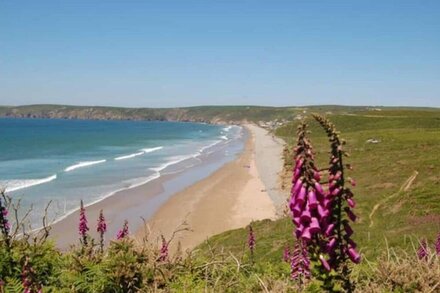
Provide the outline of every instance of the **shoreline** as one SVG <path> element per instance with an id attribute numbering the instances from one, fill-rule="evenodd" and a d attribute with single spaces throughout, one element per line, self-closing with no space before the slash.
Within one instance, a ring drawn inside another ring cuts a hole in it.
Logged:
<path id="1" fill-rule="evenodd" d="M 171 249 L 176 249 L 178 244 L 182 250 L 192 249 L 206 239 L 212 236 L 228 230 L 244 227 L 253 221 L 265 219 L 275 219 L 277 215 L 277 200 L 270 196 L 268 190 L 276 190 L 275 186 L 265 184 L 264 182 L 278 182 L 278 178 L 261 178 L 265 176 L 274 176 L 272 167 L 268 172 L 262 172 L 261 168 L 265 168 L 275 162 L 275 168 L 282 165 L 282 146 L 279 141 L 272 140 L 267 131 L 255 125 L 248 124 L 243 126 L 247 129 L 249 135 L 243 152 L 233 161 L 228 163 L 206 178 L 177 193 L 164 204 L 153 216 L 148 222 L 147 232 L 143 229 L 139 229 L 136 233 L 136 238 L 139 242 L 146 236 L 152 241 L 157 241 L 162 234 L 168 241 L 177 229 L 184 228 L 188 229 L 177 233 L 171 244 Z M 273 151 L 266 151 L 262 146 L 269 146 Z M 281 168 L 276 173 L 281 172 Z"/>
<path id="2" fill-rule="evenodd" d="M 246 130 L 248 136 L 243 150 L 228 161 L 207 160 L 204 165 L 189 169 L 177 174 L 164 174 L 152 181 L 127 189 L 116 191 L 110 196 L 86 206 L 86 211 L 90 229 L 89 233 L 93 237 L 97 237 L 95 226 L 100 210 L 104 210 L 108 228 L 106 243 L 113 239 L 125 220 L 129 220 L 130 234 L 139 239 L 144 229 L 145 220 L 150 226 L 157 219 L 157 215 L 164 209 L 169 209 L 177 197 L 191 189 L 198 189 L 200 185 L 209 183 L 218 172 L 224 173 L 228 166 L 235 164 L 235 170 L 238 170 L 237 164 L 245 153 L 249 153 L 249 148 L 256 147 L 254 132 L 248 127 L 254 127 L 265 132 L 262 128 L 251 125 L 242 125 Z M 51 224 L 51 238 L 55 240 L 57 246 L 61 249 L 66 249 L 73 244 L 79 244 L 76 228 L 79 217 L 79 208 Z M 227 230 L 248 224 L 252 220 L 259 220 L 261 215 L 254 218 L 246 216 L 247 211 L 242 207 L 246 207 L 246 196 L 238 198 L 235 208 L 235 218 L 229 221 L 221 230 Z M 251 194 L 257 190 L 262 191 L 266 188 L 259 178 L 256 161 L 253 157 L 248 173 L 252 173 L 251 177 L 256 179 L 244 194 Z M 264 218 L 276 218 L 275 207 L 267 195 L 266 207 L 272 212 L 264 214 Z M 238 183 L 248 182 L 250 178 L 243 180 L 243 177 Z M 160 234 L 167 234 L 159 226 Z M 260 182 L 259 187 L 255 190 L 256 182 Z M 212 233 L 200 233 L 204 237 Z M 218 229 L 212 229 L 213 233 L 217 234 Z M 186 215 L 180 218 L 184 221 Z M 278 153 L 278 159 L 282 158 Z M 65 231 L 71 231 L 68 235 Z M 252 197 L 247 200 L 253 201 Z M 172 227 L 169 222 L 167 226 Z"/>
<path id="3" fill-rule="evenodd" d="M 168 169 L 158 171 L 159 176 L 149 179 L 145 182 L 117 190 L 111 192 L 105 196 L 85 205 L 90 235 L 95 238 L 99 235 L 95 231 L 96 222 L 102 208 L 107 224 L 107 230 L 105 244 L 114 239 L 117 233 L 127 219 L 129 223 L 130 233 L 135 231 L 144 224 L 144 219 L 148 220 L 160 206 L 176 193 L 193 184 L 207 177 L 225 164 L 236 159 L 244 146 L 245 137 L 246 133 L 243 128 L 243 133 L 241 137 L 233 140 L 216 151 L 200 155 L 197 159 L 200 163 L 185 168 L 176 172 Z M 79 206 L 54 221 L 48 225 L 51 229 L 50 238 L 55 240 L 56 246 L 62 250 L 67 249 L 70 245 L 79 244 L 79 235 L 76 231 L 79 217 Z M 42 228 L 37 228 L 32 231 L 38 231 Z M 73 231 L 73 233 L 65 233 L 65 231 Z"/>

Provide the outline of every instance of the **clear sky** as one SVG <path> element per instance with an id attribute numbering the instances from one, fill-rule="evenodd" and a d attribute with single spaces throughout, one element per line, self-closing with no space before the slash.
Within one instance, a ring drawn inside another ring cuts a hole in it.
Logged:
<path id="1" fill-rule="evenodd" d="M 357 1 L 285 1 L 269 0 L 229 1 L 189 0 L 125 1 L 12 1 L 0 0 L 0 104 L 9 105 L 44 103 L 141 107 L 163 107 L 229 104 L 271 105 L 275 106 L 319 104 L 440 106 L 440 1 Z"/>

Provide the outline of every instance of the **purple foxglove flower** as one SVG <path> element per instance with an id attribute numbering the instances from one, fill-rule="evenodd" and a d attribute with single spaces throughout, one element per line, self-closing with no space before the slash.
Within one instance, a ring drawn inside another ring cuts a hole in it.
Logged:
<path id="1" fill-rule="evenodd" d="M 98 217 L 97 232 L 103 234 L 107 231 L 107 227 L 103 213 L 103 210 L 100 210 L 99 219 Z"/>
<path id="2" fill-rule="evenodd" d="M 295 217 L 299 217 L 301 215 L 302 211 L 302 209 L 299 204 L 296 204 L 293 209 L 292 211 L 294 216 Z"/>
<path id="3" fill-rule="evenodd" d="M 331 199 L 327 198 L 325 198 L 322 203 L 324 208 L 328 210 L 329 209 L 331 208 L 333 201 Z"/>
<path id="4" fill-rule="evenodd" d="M 417 251 L 417 255 L 420 260 L 427 260 L 428 258 L 428 247 L 427 242 L 424 238 L 420 243 L 420 245 Z"/>
<path id="5" fill-rule="evenodd" d="M 298 179 L 293 187 L 293 192 L 291 193 L 296 194 L 298 194 L 299 190 L 300 191 L 302 184 L 303 183 L 301 179 Z"/>
<path id="6" fill-rule="evenodd" d="M 294 173 L 292 180 L 294 181 L 298 179 L 300 174 L 301 170 L 300 168 L 295 168 Z"/>
<path id="7" fill-rule="evenodd" d="M 306 196 L 306 190 L 305 186 L 302 186 L 300 190 L 296 199 L 297 202 L 301 204 L 305 202 Z"/>
<path id="8" fill-rule="evenodd" d="M 353 234 L 353 231 L 351 227 L 348 222 L 349 221 L 344 221 L 344 229 L 348 238 L 349 237 Z"/>
<path id="9" fill-rule="evenodd" d="M 353 260 L 351 261 L 357 264 L 360 263 L 361 259 L 361 257 L 353 247 L 350 247 L 348 250 L 348 253 L 350 260 Z"/>
<path id="10" fill-rule="evenodd" d="M 327 237 L 333 234 L 333 231 L 335 227 L 335 224 L 332 224 L 328 225 L 326 229 L 324 234 L 326 235 L 324 236 L 328 236 Z"/>
<path id="11" fill-rule="evenodd" d="M 298 227 L 300 224 L 300 218 L 298 217 L 294 217 L 292 220 L 294 224 Z"/>
<path id="12" fill-rule="evenodd" d="M 248 246 L 250 250 L 252 254 L 253 252 L 256 244 L 255 237 L 252 227 L 253 226 L 249 226 L 248 244 Z"/>
<path id="13" fill-rule="evenodd" d="M 323 255 L 320 255 L 319 258 L 322 265 L 325 269 L 325 270 L 330 271 L 331 269 L 330 265 L 329 264 L 326 259 L 325 259 Z"/>
<path id="14" fill-rule="evenodd" d="M 336 246 L 337 242 L 335 238 L 333 238 L 327 243 L 326 248 L 327 252 L 333 252 Z"/>
<path id="15" fill-rule="evenodd" d="M 316 209 L 318 205 L 318 203 L 315 191 L 314 189 L 311 189 L 308 194 L 308 202 L 310 209 Z"/>
<path id="16" fill-rule="evenodd" d="M 305 227 L 307 228 L 304 228 L 302 233 L 301 236 L 301 237 L 304 241 L 309 242 L 311 239 L 311 235 L 309 227 Z"/>
<path id="17" fill-rule="evenodd" d="M 322 187 L 319 182 L 315 182 L 314 185 L 315 189 L 319 194 L 324 195 L 324 191 Z"/>
<path id="18" fill-rule="evenodd" d="M 308 253 L 306 247 L 298 242 L 297 240 L 297 242 L 293 251 L 290 258 L 291 271 L 291 275 L 292 279 L 298 279 L 302 277 L 305 278 L 309 278 L 310 276 L 310 261 L 308 257 Z"/>
<path id="19" fill-rule="evenodd" d="M 321 220 L 322 220 L 328 217 L 329 216 L 329 212 L 327 208 L 323 207 L 320 205 L 319 204 L 317 208 L 318 214 L 319 216 Z"/>
<path id="20" fill-rule="evenodd" d="M 87 223 L 87 219 L 85 214 L 85 210 L 82 199 L 81 201 L 80 206 L 80 212 L 79 229 L 79 233 L 81 237 L 82 237 L 84 242 L 86 242 L 87 233 L 89 230 Z"/>
<path id="21" fill-rule="evenodd" d="M 168 243 L 165 239 L 163 235 L 161 236 L 162 240 L 162 245 L 160 250 L 160 254 L 158 260 L 159 261 L 166 261 L 166 260 L 168 257 Z"/>
<path id="22" fill-rule="evenodd" d="M 315 170 L 313 174 L 313 176 L 316 181 L 320 181 L 321 179 L 321 177 L 319 171 L 317 171 Z"/>
<path id="23" fill-rule="evenodd" d="M 344 209 L 351 221 L 352 220 L 354 222 L 355 222 L 357 217 L 356 216 L 351 210 L 351 209 L 347 207 L 345 208 Z"/>
<path id="24" fill-rule="evenodd" d="M 333 180 L 337 180 L 336 181 L 340 179 L 342 174 L 341 171 L 339 171 L 334 175 Z"/>
<path id="25" fill-rule="evenodd" d="M 357 246 L 357 244 L 350 238 L 346 236 L 345 237 L 345 238 L 350 247 L 356 248 Z"/>
<path id="26" fill-rule="evenodd" d="M 347 200 L 348 205 L 352 208 L 353 208 L 357 205 L 356 204 L 354 200 L 355 199 L 349 198 Z"/>
<path id="27" fill-rule="evenodd" d="M 117 236 L 117 240 L 123 239 L 123 238 L 127 237 L 129 233 L 128 228 L 128 221 L 126 220 L 125 219 L 124 224 L 122 229 L 118 231 Z"/>
<path id="28" fill-rule="evenodd" d="M 337 188 L 333 190 L 332 189 L 331 194 L 333 196 L 338 196 L 341 190 L 340 188 Z"/>
<path id="29" fill-rule="evenodd" d="M 315 234 L 320 232 L 321 230 L 319 223 L 317 218 L 313 217 L 312 216 L 309 228 L 311 234 Z"/>
<path id="30" fill-rule="evenodd" d="M 309 210 L 305 209 L 302 213 L 300 217 L 301 221 L 304 223 L 309 223 L 311 220 L 311 215 Z"/>
<path id="31" fill-rule="evenodd" d="M 350 178 L 349 179 L 350 184 L 354 187 L 356 186 L 356 181 L 354 179 Z"/>

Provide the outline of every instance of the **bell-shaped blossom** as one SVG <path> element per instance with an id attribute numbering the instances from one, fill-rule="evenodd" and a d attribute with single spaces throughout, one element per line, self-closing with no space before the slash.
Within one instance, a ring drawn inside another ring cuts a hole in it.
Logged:
<path id="1" fill-rule="evenodd" d="M 322 265 L 325 269 L 325 270 L 330 271 L 331 269 L 331 268 L 328 262 L 324 257 L 325 256 L 321 255 L 320 254 L 319 259 Z"/>
<path id="2" fill-rule="evenodd" d="M 361 259 L 361 257 L 357 251 L 356 252 L 355 248 L 351 247 L 348 249 L 348 253 L 350 260 L 351 260 L 355 263 L 357 264 L 360 263 Z"/>
<path id="3" fill-rule="evenodd" d="M 355 201 L 353 200 L 355 199 L 349 198 L 348 197 L 347 202 L 350 208 L 354 208 L 356 205 Z"/>
<path id="4" fill-rule="evenodd" d="M 351 210 L 349 207 L 348 207 L 344 208 L 344 209 L 347 214 L 347 215 L 350 219 L 351 220 L 354 222 L 356 221 L 357 217 Z"/>
<path id="5" fill-rule="evenodd" d="M 310 223 L 309 229 L 311 234 L 315 234 L 321 232 L 321 228 L 318 219 L 316 217 L 312 217 Z"/>

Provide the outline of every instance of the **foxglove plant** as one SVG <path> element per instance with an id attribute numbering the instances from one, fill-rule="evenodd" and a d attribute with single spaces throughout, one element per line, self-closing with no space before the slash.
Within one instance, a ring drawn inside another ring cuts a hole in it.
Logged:
<path id="1" fill-rule="evenodd" d="M 294 249 L 290 256 L 291 274 L 291 278 L 298 280 L 301 282 L 305 279 L 309 279 L 311 275 L 310 270 L 310 260 L 308 254 L 307 248 L 303 241 L 297 240 Z"/>
<path id="2" fill-rule="evenodd" d="M 104 235 L 107 230 L 107 227 L 103 213 L 103 210 L 100 210 L 100 213 L 98 218 L 97 231 L 99 233 L 100 239 L 100 250 L 102 254 L 104 247 Z"/>
<path id="3" fill-rule="evenodd" d="M 344 179 L 343 155 L 349 155 L 342 150 L 343 141 L 339 137 L 333 124 L 320 116 L 314 115 L 315 120 L 317 120 L 327 133 L 331 147 L 331 155 L 329 169 L 319 170 L 315 164 L 314 152 L 311 144 L 307 137 L 307 126 L 304 122 L 299 125 L 297 133 L 298 137 L 297 144 L 294 150 L 294 165 L 291 194 L 289 204 L 292 216 L 292 220 L 296 227 L 295 234 L 298 242 L 307 249 L 308 255 L 314 263 L 314 267 L 322 268 L 321 272 L 329 272 L 333 270 L 340 273 L 337 278 L 344 281 L 344 287 L 350 290 L 351 284 L 347 277 L 349 272 L 346 260 L 350 259 L 355 263 L 360 263 L 360 256 L 356 250 L 356 244 L 351 238 L 353 231 L 350 225 L 350 221 L 356 221 L 356 216 L 352 210 L 355 206 L 352 191 L 345 185 L 345 181 L 349 181 L 354 187 L 357 183 L 352 179 Z M 328 186 L 325 190 L 320 182 L 323 171 L 328 171 Z M 327 285 L 331 286 L 332 275 L 326 274 Z"/>
<path id="4" fill-rule="evenodd" d="M 42 287 L 35 280 L 35 272 L 30 263 L 29 257 L 27 257 L 24 264 L 21 275 L 23 288 L 24 289 L 23 293 L 31 293 L 35 292 L 40 293 L 42 292 Z"/>
<path id="5" fill-rule="evenodd" d="M 251 255 L 253 255 L 256 243 L 255 236 L 252 226 L 250 224 L 249 228 L 248 243 L 249 250 L 250 248 Z"/>
<path id="6" fill-rule="evenodd" d="M 298 139 L 294 157 L 295 165 L 293 172 L 291 194 L 289 202 L 289 206 L 292 216 L 292 220 L 296 227 L 295 234 L 297 239 L 296 254 L 296 260 L 300 254 L 304 263 L 309 263 L 308 254 L 303 253 L 299 254 L 298 249 L 310 252 L 315 258 L 323 244 L 323 240 L 324 234 L 327 228 L 327 219 L 330 215 L 328 199 L 326 199 L 324 190 L 320 183 L 321 178 L 320 171 L 315 165 L 313 148 L 306 136 L 307 132 L 307 126 L 304 122 L 299 125 L 297 133 Z M 308 265 L 298 270 L 293 266 L 299 261 L 292 261 L 292 277 L 298 278 L 301 273 L 307 278 L 310 274 L 309 270 L 304 269 L 309 267 Z"/>
<path id="7" fill-rule="evenodd" d="M 162 241 L 162 245 L 160 250 L 160 254 L 158 260 L 159 261 L 163 262 L 167 260 L 168 258 L 168 246 L 169 244 L 165 239 L 163 235 L 161 237 Z"/>
<path id="8" fill-rule="evenodd" d="M 119 230 L 116 237 L 117 237 L 117 240 L 120 240 L 128 236 L 129 233 L 128 228 L 128 221 L 126 220 L 125 219 L 124 224 L 121 230 Z"/>
<path id="9" fill-rule="evenodd" d="M 326 237 L 329 239 L 325 251 L 330 257 L 329 262 L 330 266 L 336 270 L 342 265 L 344 271 L 348 270 L 345 262 L 348 257 L 353 263 L 358 263 L 362 260 L 356 249 L 356 244 L 351 238 L 353 231 L 349 223 L 355 221 L 357 217 L 352 210 L 356 204 L 353 198 L 354 195 L 350 188 L 346 186 L 346 181 L 350 182 L 352 186 L 356 185 L 355 180 L 350 178 L 346 179 L 344 175 L 344 171 L 343 156 L 350 156 L 343 150 L 344 140 L 340 138 L 335 126 L 327 119 L 321 116 L 315 114 L 313 116 L 326 132 L 331 146 L 331 155 L 329 163 L 329 170 L 327 200 L 331 211 L 330 215 L 327 219 Z"/>
<path id="10" fill-rule="evenodd" d="M 87 219 L 85 213 L 85 209 L 83 203 L 83 202 L 81 199 L 80 206 L 80 210 L 79 229 L 79 233 L 81 237 L 81 241 L 83 245 L 87 245 L 87 232 L 89 231 Z"/>

